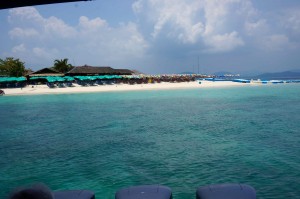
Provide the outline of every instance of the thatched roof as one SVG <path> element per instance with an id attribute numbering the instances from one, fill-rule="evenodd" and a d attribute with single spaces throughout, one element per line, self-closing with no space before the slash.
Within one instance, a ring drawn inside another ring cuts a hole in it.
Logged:
<path id="1" fill-rule="evenodd" d="M 97 75 L 116 74 L 113 72 L 115 72 L 113 68 L 107 66 L 103 67 L 97 67 L 85 65 L 83 66 L 79 66 L 75 67 L 66 74 L 69 75 Z"/>
<path id="2" fill-rule="evenodd" d="M 115 74 L 120 75 L 132 75 L 133 73 L 134 72 L 128 69 L 114 69 L 115 73 Z"/>
<path id="3" fill-rule="evenodd" d="M 28 76 L 32 77 L 35 76 L 64 76 L 64 74 L 57 71 L 53 69 L 49 68 L 44 68 L 42 69 L 37 71 L 29 74 Z"/>

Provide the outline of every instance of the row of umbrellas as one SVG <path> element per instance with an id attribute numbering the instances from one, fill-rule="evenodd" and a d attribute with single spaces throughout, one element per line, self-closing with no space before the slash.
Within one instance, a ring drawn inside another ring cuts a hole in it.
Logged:
<path id="1" fill-rule="evenodd" d="M 152 78 L 160 78 L 166 76 L 171 77 L 186 76 L 188 75 L 122 75 L 124 76 L 116 75 L 101 75 L 97 76 L 73 76 L 75 77 L 67 76 L 62 77 L 60 76 L 38 76 L 30 77 L 30 80 L 34 80 L 43 79 L 47 80 L 49 82 L 58 82 L 73 81 L 76 79 L 82 81 L 90 80 L 91 81 L 97 80 L 114 79 L 128 78 L 129 79 L 140 79 L 145 77 Z M 26 81 L 26 78 L 24 77 L 0 77 L 0 83 L 3 82 L 19 82 Z"/>
<path id="2" fill-rule="evenodd" d="M 122 77 L 123 76 L 115 75 L 104 75 L 102 76 L 73 76 L 75 77 L 67 76 L 62 77 L 60 76 L 38 76 L 30 77 L 29 81 L 30 80 L 39 80 L 43 79 L 46 80 L 51 83 L 52 82 L 58 82 L 73 81 L 76 79 L 82 81 L 89 80 L 93 81 L 94 80 L 115 79 L 121 79 Z M 0 83 L 3 82 L 17 82 L 26 81 L 26 78 L 24 77 L 0 77 Z"/>
<path id="3" fill-rule="evenodd" d="M 64 78 L 66 77 L 54 76 L 36 76 L 34 77 L 30 77 L 30 80 L 32 80 L 45 79 L 49 82 L 62 82 L 67 81 L 72 81 L 75 79 L 73 78 L 70 80 L 69 79 L 69 77 Z"/>
<path id="4" fill-rule="evenodd" d="M 67 76 L 61 77 L 57 76 L 53 76 L 39 77 L 31 77 L 30 80 L 42 79 L 46 79 L 49 82 L 57 82 L 74 81 L 76 79 L 82 81 L 90 80 L 90 81 L 102 79 L 119 79 L 123 77 L 116 75 L 105 75 L 103 76 L 73 76 L 75 77 Z"/>
<path id="5" fill-rule="evenodd" d="M 0 83 L 5 82 L 19 82 L 26 81 L 26 78 L 24 77 L 0 77 Z"/>

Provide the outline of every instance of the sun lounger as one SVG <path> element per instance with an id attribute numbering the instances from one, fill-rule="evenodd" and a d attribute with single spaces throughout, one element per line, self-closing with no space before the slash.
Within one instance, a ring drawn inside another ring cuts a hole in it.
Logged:
<path id="1" fill-rule="evenodd" d="M 122 189 L 116 192 L 115 197 L 115 199 L 172 199 L 172 193 L 170 188 L 165 186 L 155 185 L 143 185 L 139 186 L 135 186 L 127 188 Z"/>
<path id="2" fill-rule="evenodd" d="M 243 184 L 219 184 L 217 185 L 210 185 L 198 188 L 196 194 L 196 198 L 199 199 L 256 199 L 256 194 L 255 190 L 251 186 Z"/>

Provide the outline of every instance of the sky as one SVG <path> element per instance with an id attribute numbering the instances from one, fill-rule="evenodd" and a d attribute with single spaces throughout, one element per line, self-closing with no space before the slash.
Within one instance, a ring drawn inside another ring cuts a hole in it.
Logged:
<path id="1" fill-rule="evenodd" d="M 25 62 L 25 67 L 35 71 L 47 67 L 53 66 L 54 60 L 68 58 L 70 64 L 77 66 L 87 65 L 96 66 L 110 66 L 114 68 L 121 68 L 134 69 L 149 74 L 169 74 L 185 72 L 192 72 L 206 74 L 222 71 L 247 75 L 268 72 L 278 72 L 290 70 L 300 71 L 300 0 L 294 0 L 136 0 L 96 0 L 92 1 L 56 4 L 0 10 L 0 58 L 13 57 Z"/>

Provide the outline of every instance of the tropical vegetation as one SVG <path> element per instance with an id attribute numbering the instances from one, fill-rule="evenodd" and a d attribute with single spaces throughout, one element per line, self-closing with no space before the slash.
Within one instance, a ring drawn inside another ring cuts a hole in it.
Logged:
<path id="1" fill-rule="evenodd" d="M 19 77 L 24 76 L 33 72 L 30 68 L 25 68 L 25 63 L 20 60 L 20 59 L 12 57 L 6 57 L 5 59 L 1 59 L 0 57 L 0 76 L 15 77 Z M 62 59 L 56 59 L 52 68 L 57 71 L 63 73 L 65 73 L 69 71 L 74 68 L 71 64 L 68 63 L 68 59 L 66 58 Z"/>
<path id="2" fill-rule="evenodd" d="M 66 58 L 64 59 L 56 59 L 54 62 L 54 64 L 53 69 L 59 72 L 64 73 L 68 72 L 69 71 L 74 68 L 71 64 L 68 63 L 68 59 Z"/>
<path id="3" fill-rule="evenodd" d="M 12 57 L 8 57 L 5 59 L 0 59 L 0 75 L 3 76 L 19 77 L 24 76 L 24 75 L 26 71 L 24 64 L 24 62 L 23 62 L 18 59 L 16 59 Z"/>

